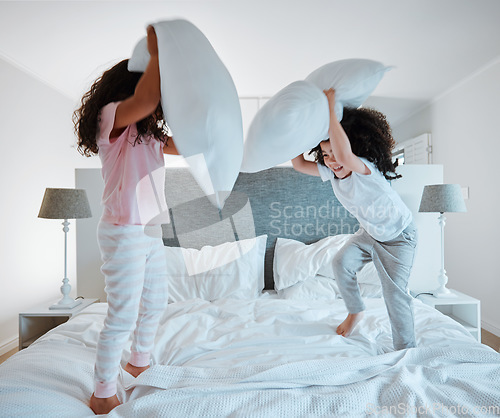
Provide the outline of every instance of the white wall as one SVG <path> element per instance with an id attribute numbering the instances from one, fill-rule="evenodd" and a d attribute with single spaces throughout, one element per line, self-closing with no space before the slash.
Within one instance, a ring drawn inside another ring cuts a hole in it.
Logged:
<path id="1" fill-rule="evenodd" d="M 46 187 L 74 187 L 74 166 L 89 166 L 94 164 L 84 160 L 72 146 L 74 139 L 71 117 L 75 104 L 70 100 L 22 70 L 0 59 L 0 148 L 0 186 L 2 193 L 2 202 L 0 206 L 1 231 L 0 238 L 0 354 L 17 346 L 18 312 L 40 304 L 49 304 L 61 298 L 59 289 L 64 273 L 64 236 L 60 220 L 37 219 L 38 213 Z M 70 220 L 68 251 L 68 277 L 76 290 L 75 223 Z"/>
<path id="2" fill-rule="evenodd" d="M 445 266 L 449 279 L 448 287 L 454 288 L 481 300 L 483 328 L 500 336 L 500 270 L 498 266 L 500 245 L 498 238 L 500 234 L 500 218 L 497 213 L 500 206 L 500 187 L 496 169 L 500 155 L 500 129 L 499 125 L 500 105 L 500 59 L 497 60 L 436 99 L 433 103 L 406 121 L 393 128 L 395 137 L 399 142 L 426 132 L 432 133 L 433 149 L 433 163 L 444 165 L 444 183 L 459 183 L 470 190 L 470 197 L 466 202 L 468 213 L 446 213 L 447 220 L 445 231 Z"/>

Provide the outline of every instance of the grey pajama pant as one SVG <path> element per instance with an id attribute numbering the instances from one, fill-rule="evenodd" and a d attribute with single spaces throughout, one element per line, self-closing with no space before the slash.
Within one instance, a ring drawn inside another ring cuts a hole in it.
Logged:
<path id="1" fill-rule="evenodd" d="M 408 281 L 413 264 L 417 240 L 417 231 L 413 221 L 399 236 L 392 240 L 385 242 L 380 242 L 371 237 L 364 229 L 360 229 L 338 252 L 333 260 L 333 271 L 341 294 L 349 313 L 359 313 L 365 309 L 357 281 L 356 274 L 367 263 L 372 260 L 378 273 L 391 325 L 394 348 L 397 350 L 416 346 L 412 303 L 413 299 L 407 290 Z"/>

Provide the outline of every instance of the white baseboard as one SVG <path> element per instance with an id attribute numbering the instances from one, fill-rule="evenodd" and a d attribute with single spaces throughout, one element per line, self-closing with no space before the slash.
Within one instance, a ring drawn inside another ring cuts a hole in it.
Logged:
<path id="1" fill-rule="evenodd" d="M 18 336 L 14 336 L 13 338 L 7 339 L 0 343 L 0 355 L 6 354 L 7 353 L 17 347 L 18 347 L 19 343 L 19 338 Z"/>
<path id="2" fill-rule="evenodd" d="M 491 333 L 499 337 L 500 337 L 500 328 L 489 323 L 483 320 L 482 319 L 481 324 L 482 328 Z"/>

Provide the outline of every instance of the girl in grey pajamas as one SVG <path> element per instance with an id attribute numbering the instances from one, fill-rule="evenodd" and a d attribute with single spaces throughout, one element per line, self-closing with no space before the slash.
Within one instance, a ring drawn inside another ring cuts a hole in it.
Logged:
<path id="1" fill-rule="evenodd" d="M 330 115 L 329 138 L 312 150 L 316 158 L 316 162 L 307 161 L 302 154 L 292 160 L 295 169 L 308 175 L 320 176 L 323 181 L 330 181 L 336 197 L 342 204 L 360 222 L 360 228 L 338 252 L 333 261 L 333 272 L 348 312 L 346 319 L 337 328 L 337 334 L 347 337 L 362 317 L 365 306 L 361 297 L 355 274 L 367 263 L 373 261 L 380 279 L 384 298 L 391 323 L 394 349 L 415 348 L 414 322 L 412 300 L 406 288 L 413 263 L 417 241 L 417 234 L 410 211 L 390 185 L 388 180 L 397 179 L 391 153 L 394 143 L 390 127 L 384 115 L 373 109 L 344 109 L 342 122 L 338 121 L 334 108 L 335 104 L 335 90 L 324 90 L 329 103 Z"/>

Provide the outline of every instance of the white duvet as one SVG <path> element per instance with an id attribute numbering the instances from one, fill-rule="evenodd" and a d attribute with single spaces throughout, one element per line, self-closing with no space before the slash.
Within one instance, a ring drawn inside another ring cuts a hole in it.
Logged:
<path id="1" fill-rule="evenodd" d="M 417 348 L 394 352 L 386 310 L 382 299 L 368 299 L 365 317 L 349 338 L 338 337 L 334 330 L 347 314 L 341 299 L 330 303 L 282 300 L 267 296 L 247 301 L 227 299 L 211 303 L 197 299 L 169 305 L 162 320 L 153 356 L 153 366 L 136 379 L 121 370 L 118 396 L 124 403 L 111 412 L 110 417 L 245 417 L 346 416 L 351 417 L 375 415 L 396 416 L 492 416 L 500 414 L 500 354 L 474 340 L 462 326 L 419 301 L 415 301 Z M 68 322 L 56 328 L 0 366 L 0 417 L 85 417 L 94 415 L 87 405 L 93 389 L 93 370 L 96 340 L 105 316 L 106 304 L 94 304 Z M 128 357 L 127 351 L 123 357 L 124 364 Z"/>

